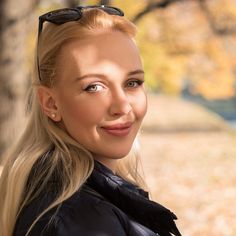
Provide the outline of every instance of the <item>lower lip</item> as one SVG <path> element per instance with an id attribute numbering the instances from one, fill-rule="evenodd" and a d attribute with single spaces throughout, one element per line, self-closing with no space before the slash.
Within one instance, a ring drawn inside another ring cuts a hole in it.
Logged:
<path id="1" fill-rule="evenodd" d="M 103 128 L 103 130 L 107 133 L 111 135 L 120 137 L 125 136 L 126 136 L 130 133 L 131 129 L 132 126 L 122 129 L 107 129 Z"/>

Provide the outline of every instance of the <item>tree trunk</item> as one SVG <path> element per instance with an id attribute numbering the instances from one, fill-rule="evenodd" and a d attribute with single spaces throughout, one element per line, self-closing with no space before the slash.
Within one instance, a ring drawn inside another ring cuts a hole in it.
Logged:
<path id="1" fill-rule="evenodd" d="M 27 91 L 27 87 L 29 83 L 29 65 L 27 65 L 27 51 L 26 42 L 29 30 L 31 28 L 32 14 L 34 7 L 37 2 L 34 0 L 24 0 L 24 4 L 18 3 L 13 0 L 1 0 L 0 3 L 0 161 L 3 157 L 3 153 L 17 137 L 18 137 L 22 130 L 26 115 L 25 112 L 25 100 Z"/>

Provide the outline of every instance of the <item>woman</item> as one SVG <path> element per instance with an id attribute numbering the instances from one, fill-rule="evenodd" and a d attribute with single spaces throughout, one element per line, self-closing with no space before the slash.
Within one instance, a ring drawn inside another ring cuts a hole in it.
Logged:
<path id="1" fill-rule="evenodd" d="M 1 223 L 0 228 L 1 236 L 46 235 L 71 236 L 79 235 L 86 236 L 110 235 L 115 236 L 144 236 L 180 234 L 174 222 L 176 216 L 166 208 L 149 200 L 146 192 L 142 188 L 142 179 L 137 171 L 138 165 L 137 159 L 132 161 L 128 155 L 132 147 L 146 111 L 146 96 L 144 86 L 144 73 L 138 50 L 134 40 L 136 30 L 134 25 L 123 17 L 123 13 L 120 9 L 104 6 L 89 6 L 72 9 L 62 9 L 45 14 L 39 18 L 39 28 L 36 65 L 36 70 L 29 102 L 29 122 L 23 135 L 12 152 L 8 155 L 1 178 Z"/>

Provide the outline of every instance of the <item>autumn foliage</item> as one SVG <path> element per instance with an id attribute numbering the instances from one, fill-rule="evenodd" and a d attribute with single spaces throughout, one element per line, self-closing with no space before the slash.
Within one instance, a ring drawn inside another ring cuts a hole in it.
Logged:
<path id="1" fill-rule="evenodd" d="M 208 99 L 226 99 L 235 96 L 236 64 L 236 2 L 232 0 L 180 0 L 173 3 L 165 8 L 156 8 L 137 21 L 137 25 L 139 30 L 138 41 L 144 61 L 147 83 L 151 90 L 164 92 L 172 94 L 180 94 L 183 89 L 187 89 L 190 93 L 197 95 L 201 95 Z M 130 19 L 134 18 L 137 13 L 142 10 L 148 2 L 159 2 L 157 1 L 136 1 L 132 0 L 122 1 L 114 0 L 113 4 L 122 8 Z"/>

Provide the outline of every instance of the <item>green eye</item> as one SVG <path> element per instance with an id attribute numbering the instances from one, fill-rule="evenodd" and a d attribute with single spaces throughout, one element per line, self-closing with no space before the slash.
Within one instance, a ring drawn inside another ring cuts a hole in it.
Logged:
<path id="1" fill-rule="evenodd" d="M 131 80 L 133 81 L 128 81 L 127 84 L 127 86 L 133 88 L 141 86 L 144 82 L 143 80 Z"/>
<path id="2" fill-rule="evenodd" d="M 85 89 L 85 91 L 91 92 L 95 92 L 100 91 L 103 89 L 103 86 L 99 84 L 94 84 L 87 86 Z"/>

